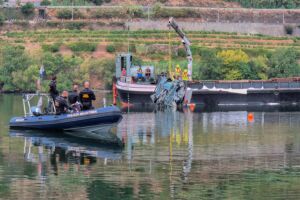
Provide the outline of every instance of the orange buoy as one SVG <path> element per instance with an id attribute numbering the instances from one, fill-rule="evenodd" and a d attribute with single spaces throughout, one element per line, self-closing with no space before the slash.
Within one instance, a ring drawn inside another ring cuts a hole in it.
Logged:
<path id="1" fill-rule="evenodd" d="M 253 122 L 254 121 L 254 117 L 253 113 L 248 113 L 247 118 L 249 122 Z"/>
<path id="2" fill-rule="evenodd" d="M 195 104 L 191 104 L 189 106 L 191 112 L 192 110 L 192 113 L 195 109 L 196 105 Z"/>

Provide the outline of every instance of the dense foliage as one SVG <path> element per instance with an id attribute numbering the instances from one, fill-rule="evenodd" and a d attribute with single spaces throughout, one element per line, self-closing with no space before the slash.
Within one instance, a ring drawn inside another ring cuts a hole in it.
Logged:
<path id="1" fill-rule="evenodd" d="M 68 89 L 74 81 L 80 83 L 86 79 L 98 80 L 103 85 L 108 86 L 114 73 L 114 54 L 128 51 L 133 52 L 134 58 L 133 62 L 138 65 L 154 65 L 157 73 L 169 70 L 170 57 L 172 69 L 177 63 L 186 70 L 187 62 L 185 52 L 175 32 L 170 34 L 171 42 L 169 40 L 169 31 L 131 31 L 129 35 L 128 31 L 95 31 L 72 30 L 6 32 L 7 40 L 0 40 L 0 90 L 34 90 L 39 68 L 43 63 L 47 72 L 47 80 L 52 75 L 57 75 L 59 79 L 59 88 Z M 280 77 L 300 76 L 299 63 L 300 44 L 298 37 L 276 37 L 257 35 L 239 35 L 232 33 L 204 32 L 187 32 L 192 42 L 193 61 L 193 76 L 194 80 L 253 79 L 259 80 Z M 169 56 L 170 48 L 173 55 Z"/>
<path id="2" fill-rule="evenodd" d="M 85 80 L 89 80 L 90 75 L 97 76 L 106 86 L 110 86 L 114 69 L 114 59 L 109 60 L 105 59 L 100 60 L 98 59 L 84 59 L 78 56 L 63 56 L 60 54 L 48 52 L 44 52 L 39 60 L 27 54 L 26 53 L 24 48 L 20 46 L 5 46 L 1 49 L 0 62 L 0 85 L 4 91 L 34 91 L 36 87 L 36 82 L 39 76 L 39 69 L 41 65 L 44 65 L 46 72 L 46 81 L 43 81 L 43 90 L 47 91 L 50 77 L 56 74 L 58 81 L 58 88 L 60 91 L 64 89 L 70 90 L 73 83 L 81 83 Z"/>
<path id="3" fill-rule="evenodd" d="M 42 0 L 40 4 L 42 6 L 46 6 L 51 5 L 51 1 L 47 0 Z"/>
<path id="4" fill-rule="evenodd" d="M 242 6 L 246 7 L 259 8 L 299 8 L 300 6 L 300 1 L 298 0 L 228 0 L 226 1 L 233 2 L 231 1 L 239 2 Z"/>
<path id="5" fill-rule="evenodd" d="M 21 11 L 23 14 L 28 16 L 29 15 L 35 14 L 34 13 L 34 4 L 32 3 L 27 3 L 21 7 Z"/>
<path id="6" fill-rule="evenodd" d="M 5 20 L 4 16 L 0 13 L 0 26 L 2 26 L 4 24 Z"/>
<path id="7" fill-rule="evenodd" d="M 285 49 L 278 49 L 274 52 L 265 54 L 261 54 L 257 56 L 253 57 L 249 57 L 244 51 L 240 50 L 222 50 L 218 51 L 214 50 L 204 49 L 199 52 L 201 59 L 198 69 L 198 75 L 196 71 L 194 75 L 202 79 L 209 79 L 213 80 L 220 79 L 230 80 L 253 79 L 259 80 L 260 79 L 265 79 L 278 77 L 287 77 L 300 76 L 300 65 L 298 64 L 299 54 L 295 49 L 291 48 Z"/>

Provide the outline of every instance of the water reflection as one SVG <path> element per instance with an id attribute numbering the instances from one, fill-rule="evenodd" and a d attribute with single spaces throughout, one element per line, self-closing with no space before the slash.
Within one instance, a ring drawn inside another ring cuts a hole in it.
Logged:
<path id="1" fill-rule="evenodd" d="M 38 173 L 39 175 L 43 174 L 43 163 L 45 163 L 49 160 L 55 175 L 58 175 L 58 167 L 59 163 L 71 164 L 80 165 L 88 165 L 95 164 L 98 158 L 102 159 L 105 165 L 108 160 L 117 160 L 122 159 L 122 147 L 115 145 L 109 144 L 109 146 L 104 144 L 100 144 L 96 141 L 94 141 L 87 139 L 81 139 L 64 135 L 59 135 L 55 133 L 50 133 L 34 131 L 14 131 L 10 130 L 10 137 L 23 138 L 24 140 L 24 159 L 29 162 L 38 164 Z M 38 151 L 33 150 L 33 147 L 37 147 L 34 149 Z M 70 165 L 65 165 L 68 167 Z"/>
<path id="2" fill-rule="evenodd" d="M 131 112 L 123 114 L 123 119 L 116 129 L 116 133 L 119 139 L 125 143 L 125 147 L 120 149 L 89 140 L 80 139 L 67 135 L 57 135 L 19 131 L 10 133 L 9 143 L 4 129 L 2 129 L 0 148 L 0 181 L 5 180 L 8 198 L 13 199 L 20 197 L 19 192 L 25 198 L 35 199 L 42 198 L 69 199 L 73 198 L 86 199 L 254 199 L 298 199 L 300 195 L 300 137 L 299 133 L 300 123 L 300 112 L 254 112 L 254 122 L 247 121 L 247 112 L 225 112 L 195 113 L 187 110 L 183 111 Z M 7 162 L 12 169 L 8 168 Z"/>

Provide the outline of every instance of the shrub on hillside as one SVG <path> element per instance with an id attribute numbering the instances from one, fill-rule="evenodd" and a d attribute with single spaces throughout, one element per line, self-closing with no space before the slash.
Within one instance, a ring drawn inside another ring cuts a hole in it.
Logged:
<path id="1" fill-rule="evenodd" d="M 284 27 L 285 29 L 286 34 L 291 35 L 292 35 L 294 30 L 293 26 L 289 25 L 287 25 Z"/>
<path id="2" fill-rule="evenodd" d="M 96 5 L 102 5 L 103 4 L 103 0 L 92 0 L 92 2 Z"/>
<path id="3" fill-rule="evenodd" d="M 200 15 L 200 14 L 196 9 L 192 8 L 167 8 L 162 5 L 163 4 L 158 3 L 153 6 L 152 12 L 152 16 L 158 18 L 166 18 L 173 17 L 178 18 L 195 17 L 199 17 Z"/>
<path id="4" fill-rule="evenodd" d="M 24 15 L 28 16 L 34 14 L 34 4 L 32 3 L 27 3 L 21 7 L 21 11 Z"/>
<path id="5" fill-rule="evenodd" d="M 86 26 L 86 23 L 84 22 L 67 22 L 69 23 L 65 23 L 65 28 L 72 30 L 79 30 Z"/>
<path id="6" fill-rule="evenodd" d="M 128 16 L 132 17 L 132 18 L 136 17 L 137 18 L 143 17 L 144 13 L 142 7 L 140 6 L 124 6 L 123 8 Z"/>
<path id="7" fill-rule="evenodd" d="M 42 45 L 42 49 L 45 51 L 53 52 L 54 53 L 59 51 L 61 44 L 62 43 L 57 43 L 59 42 L 52 44 L 44 44 Z"/>
<path id="8" fill-rule="evenodd" d="M 72 11 L 68 9 L 61 9 L 63 10 L 59 10 L 56 15 L 58 17 L 56 18 L 63 19 L 71 19 L 72 17 Z"/>
<path id="9" fill-rule="evenodd" d="M 77 52 L 92 52 L 96 50 L 97 44 L 95 43 L 79 42 L 74 42 L 76 43 L 72 43 L 68 44 L 68 46 L 72 51 Z"/>
<path id="10" fill-rule="evenodd" d="M 42 6 L 46 6 L 51 5 L 51 2 L 48 0 L 42 0 L 40 4 Z"/>
<path id="11" fill-rule="evenodd" d="M 100 8 L 96 10 L 91 12 L 91 18 L 123 18 L 127 17 L 126 10 L 125 10 L 121 8 Z"/>
<path id="12" fill-rule="evenodd" d="M 114 53 L 116 50 L 115 45 L 109 44 L 111 45 L 107 45 L 106 47 L 106 51 L 110 53 Z"/>
<path id="13" fill-rule="evenodd" d="M 63 19 L 72 19 L 72 10 L 68 9 L 61 9 L 63 10 L 59 10 L 56 15 L 58 17 L 56 18 Z M 84 19 L 85 17 L 78 9 L 74 9 L 73 12 L 73 19 Z"/>
<path id="14" fill-rule="evenodd" d="M 5 20 L 4 16 L 1 14 L 0 15 L 0 26 L 2 26 L 4 24 Z"/>
<path id="15" fill-rule="evenodd" d="M 178 56 L 182 57 L 186 57 L 186 53 L 185 49 L 181 48 L 179 48 L 178 51 Z"/>

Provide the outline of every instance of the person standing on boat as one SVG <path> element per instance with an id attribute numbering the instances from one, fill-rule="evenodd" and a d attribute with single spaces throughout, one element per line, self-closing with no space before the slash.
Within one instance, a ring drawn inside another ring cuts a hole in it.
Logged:
<path id="1" fill-rule="evenodd" d="M 188 74 L 188 70 L 186 69 L 185 68 L 182 74 L 182 80 L 184 81 L 188 81 L 189 79 Z"/>
<path id="2" fill-rule="evenodd" d="M 143 71 L 141 67 L 141 65 L 137 71 L 137 79 L 139 80 L 143 80 Z"/>
<path id="3" fill-rule="evenodd" d="M 175 68 L 175 79 L 178 79 L 178 81 L 181 77 L 181 69 L 179 64 L 177 64 Z"/>
<path id="4" fill-rule="evenodd" d="M 69 103 L 72 108 L 73 112 L 77 112 L 81 111 L 82 107 L 81 103 L 79 101 L 79 95 L 78 88 L 79 88 L 78 84 L 74 83 L 76 84 L 73 84 L 73 90 L 70 92 L 69 93 L 68 99 Z"/>
<path id="5" fill-rule="evenodd" d="M 84 88 L 79 94 L 79 99 L 83 107 L 81 108 L 84 110 L 86 110 L 93 109 L 92 102 L 93 100 L 97 100 L 96 99 L 94 92 L 90 89 L 90 83 L 87 81 L 85 81 L 84 84 Z"/>
<path id="6" fill-rule="evenodd" d="M 127 76 L 127 72 L 125 68 L 122 68 L 122 76 L 126 77 Z"/>
<path id="7" fill-rule="evenodd" d="M 70 93 L 69 91 L 69 94 L 68 98 L 70 105 L 77 103 L 75 102 L 79 102 L 79 95 L 78 88 L 78 84 L 73 84 L 73 89 Z"/>
<path id="8" fill-rule="evenodd" d="M 70 108 L 67 101 L 68 96 L 68 92 L 67 91 L 63 91 L 60 96 L 57 96 L 55 100 L 55 104 L 56 112 L 57 115 L 62 114 L 68 113 L 67 112 Z"/>
<path id="9" fill-rule="evenodd" d="M 59 93 L 56 87 L 56 76 L 53 76 L 51 81 L 49 85 L 49 92 L 51 97 L 53 101 L 54 103 L 56 98 L 59 94 Z"/>

